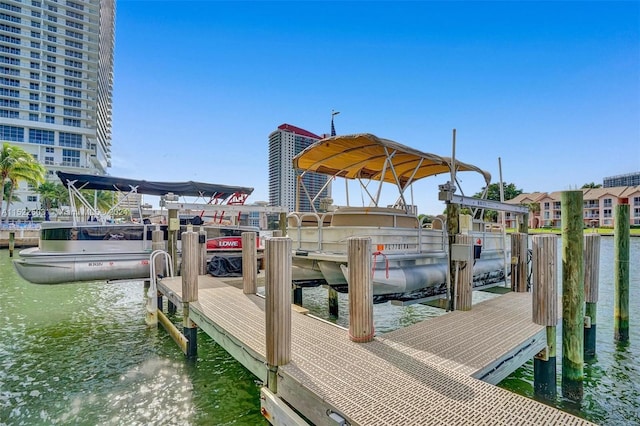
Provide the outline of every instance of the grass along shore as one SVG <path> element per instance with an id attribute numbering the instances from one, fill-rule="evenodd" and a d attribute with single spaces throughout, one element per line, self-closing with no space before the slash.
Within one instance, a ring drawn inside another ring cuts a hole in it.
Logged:
<path id="1" fill-rule="evenodd" d="M 562 228 L 534 228 L 536 229 L 528 228 L 528 234 L 546 234 L 551 233 L 560 235 L 562 232 Z M 610 236 L 614 235 L 614 228 L 586 228 L 583 233 L 587 234 L 596 233 L 601 235 Z M 630 236 L 640 237 L 640 228 L 630 228 Z M 517 232 L 517 229 L 513 228 L 507 228 L 507 233 Z"/>

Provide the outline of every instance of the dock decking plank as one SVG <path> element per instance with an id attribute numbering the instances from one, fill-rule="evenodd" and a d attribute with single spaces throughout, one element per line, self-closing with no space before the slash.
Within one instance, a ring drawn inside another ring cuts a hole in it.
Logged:
<path id="1" fill-rule="evenodd" d="M 470 377 L 513 347 L 538 335 L 544 327 L 523 324 L 531 323 L 530 295 L 513 293 L 478 304 L 469 312 L 457 311 L 376 337 L 373 342 L 361 344 L 351 342 L 345 330 L 305 315 L 292 312 L 292 361 L 279 369 L 278 395 L 318 424 L 328 424 L 326 410 L 330 409 L 342 415 L 353 425 L 382 424 L 422 425 L 431 424 L 529 424 L 533 425 L 546 424 L 580 425 L 589 423 L 572 415 Z M 241 290 L 210 276 L 200 276 L 199 302 L 192 303 L 190 308 L 247 347 L 264 361 L 265 353 L 264 299 L 254 295 L 244 295 Z M 181 282 L 177 278 L 163 279 L 158 288 L 180 294 Z M 500 335 L 502 342 L 491 338 L 490 332 Z M 473 327 L 482 327 L 482 321 L 486 321 L 483 334 Z"/>

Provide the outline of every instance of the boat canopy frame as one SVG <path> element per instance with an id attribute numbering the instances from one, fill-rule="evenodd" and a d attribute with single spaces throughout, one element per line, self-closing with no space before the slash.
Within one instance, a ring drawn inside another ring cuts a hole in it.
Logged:
<path id="1" fill-rule="evenodd" d="M 209 198 L 208 204 L 215 204 L 242 205 L 253 191 L 251 187 L 234 186 L 204 183 L 195 181 L 177 182 L 163 182 L 139 180 L 109 176 L 102 176 L 70 173 L 58 171 L 57 175 L 69 192 L 70 206 L 72 210 L 72 218 L 75 225 L 78 220 L 75 199 L 77 198 L 86 209 L 93 215 L 100 218 L 101 222 L 105 223 L 107 218 L 126 200 L 133 194 L 145 194 L 165 197 L 170 194 L 169 198 L 180 196 L 187 196 Z M 84 189 L 103 190 L 125 193 L 123 197 L 104 215 L 94 206 L 89 203 L 80 191 Z M 140 204 L 137 206 L 141 217 L 142 217 Z"/>
<path id="2" fill-rule="evenodd" d="M 420 179 L 444 173 L 450 173 L 456 181 L 455 173 L 461 171 L 474 171 L 482 175 L 485 181 L 485 193 L 491 181 L 491 174 L 473 165 L 450 158 L 420 151 L 390 140 L 367 133 L 359 134 L 334 136 L 322 139 L 311 145 L 293 158 L 293 168 L 299 171 L 298 184 L 303 190 L 315 212 L 314 203 L 332 180 L 339 177 L 358 181 L 376 207 L 380 199 L 383 183 L 392 183 L 398 188 L 399 194 L 394 206 L 402 206 L 408 214 L 409 207 L 404 194 L 411 184 Z M 302 179 L 305 174 L 314 172 L 332 177 L 314 197 L 310 195 Z M 367 187 L 372 180 L 379 183 L 374 197 Z M 365 186 L 363 180 L 369 181 Z"/>

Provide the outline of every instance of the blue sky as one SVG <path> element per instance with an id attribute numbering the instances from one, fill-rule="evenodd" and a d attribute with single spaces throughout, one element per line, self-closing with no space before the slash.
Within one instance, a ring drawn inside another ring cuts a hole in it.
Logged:
<path id="1" fill-rule="evenodd" d="M 427 152 L 451 156 L 451 129 L 457 128 L 456 157 L 492 172 L 494 182 L 498 181 L 498 156 L 502 161 L 503 180 L 527 192 L 569 190 L 590 182 L 602 183 L 602 177 L 640 171 L 640 2 L 277 2 L 141 1 L 119 0 L 117 4 L 113 116 L 113 166 L 108 172 L 114 176 L 167 181 L 194 180 L 256 188 L 249 201 L 268 200 L 267 137 L 279 125 L 286 122 L 318 134 L 329 133 L 332 108 L 342 113 L 335 120 L 337 134 L 369 132 Z M 444 207 L 437 199 L 437 185 L 446 182 L 447 176 L 437 176 L 414 185 L 414 199 L 421 213 L 439 214 Z M 474 175 L 460 174 L 462 188 L 468 196 L 480 190 L 483 182 Z M 343 204 L 343 182 L 334 186 L 334 200 Z M 361 197 L 351 185 L 350 202 Z"/>

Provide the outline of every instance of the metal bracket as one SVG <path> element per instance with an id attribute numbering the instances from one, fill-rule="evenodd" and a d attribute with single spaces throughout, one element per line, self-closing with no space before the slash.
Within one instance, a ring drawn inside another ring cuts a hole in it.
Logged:
<path id="1" fill-rule="evenodd" d="M 549 361 L 549 347 L 547 346 L 544 347 L 539 353 L 534 356 L 534 358 L 540 360 L 545 361 Z"/>

